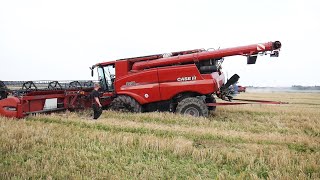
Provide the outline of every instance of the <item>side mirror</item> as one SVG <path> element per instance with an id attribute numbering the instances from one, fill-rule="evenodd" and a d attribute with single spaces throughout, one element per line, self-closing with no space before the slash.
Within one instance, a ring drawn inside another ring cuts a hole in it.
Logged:
<path id="1" fill-rule="evenodd" d="M 94 70 L 93 72 L 94 68 L 95 67 L 89 67 L 91 71 L 91 77 L 95 76 L 94 75 Z"/>

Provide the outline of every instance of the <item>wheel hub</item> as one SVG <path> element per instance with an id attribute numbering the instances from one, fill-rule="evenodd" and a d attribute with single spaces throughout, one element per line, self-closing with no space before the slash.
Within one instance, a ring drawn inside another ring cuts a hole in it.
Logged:
<path id="1" fill-rule="evenodd" d="M 189 107 L 185 110 L 185 114 L 190 115 L 196 117 L 198 117 L 200 114 L 198 110 L 194 107 Z"/>

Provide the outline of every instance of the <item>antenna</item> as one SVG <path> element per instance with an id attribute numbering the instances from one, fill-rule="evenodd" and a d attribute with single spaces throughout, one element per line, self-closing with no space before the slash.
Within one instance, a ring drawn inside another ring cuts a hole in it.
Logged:
<path id="1" fill-rule="evenodd" d="M 228 70 L 226 73 L 227 82 L 229 80 L 228 75 Z"/>

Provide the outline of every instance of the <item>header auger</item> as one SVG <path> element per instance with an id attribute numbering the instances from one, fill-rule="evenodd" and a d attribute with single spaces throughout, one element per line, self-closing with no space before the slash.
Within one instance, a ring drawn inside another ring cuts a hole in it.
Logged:
<path id="1" fill-rule="evenodd" d="M 92 75 L 95 68 L 98 72 L 98 81 L 101 86 L 101 91 L 102 95 L 101 100 L 105 109 L 111 109 L 121 111 L 137 112 L 166 111 L 175 112 L 197 116 L 208 116 L 209 111 L 214 111 L 217 105 L 225 105 L 225 103 L 216 103 L 215 96 L 225 100 L 231 101 L 232 97 L 229 91 L 229 86 L 238 81 L 239 77 L 236 73 L 226 82 L 221 67 L 224 57 L 239 55 L 247 57 L 247 64 L 255 64 L 258 55 L 263 55 L 270 54 L 271 57 L 278 57 L 281 46 L 280 41 L 276 41 L 210 51 L 199 49 L 146 56 L 109 61 L 96 64 L 91 67 Z M 33 113 L 72 109 L 83 109 L 91 106 L 91 102 L 88 95 L 92 88 L 91 84 L 85 87 L 79 82 L 70 83 L 67 88 L 57 81 L 54 81 L 47 84 L 48 89 L 40 89 L 33 83 L 26 84 L 24 89 L 16 90 L 16 92 L 23 91 L 18 95 L 4 86 L 0 91 L 2 99 L 0 102 L 0 115 L 20 118 Z"/>

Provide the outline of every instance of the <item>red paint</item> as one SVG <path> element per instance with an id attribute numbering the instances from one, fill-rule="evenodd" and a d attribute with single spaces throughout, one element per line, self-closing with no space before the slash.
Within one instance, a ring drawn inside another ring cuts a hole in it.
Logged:
<path id="1" fill-rule="evenodd" d="M 22 115 L 18 114 L 16 110 L 15 111 L 12 109 L 17 109 L 17 107 L 20 102 L 19 98 L 15 97 L 11 97 L 1 100 L 0 101 L 0 114 L 7 117 L 19 117 Z M 13 110 L 10 110 L 11 109 Z"/>
<path id="2" fill-rule="evenodd" d="M 0 101 L 0 115 L 7 117 L 11 117 L 22 118 L 31 113 L 36 112 L 43 111 L 46 99 L 50 99 L 57 98 L 58 104 L 62 104 L 61 108 L 70 109 L 78 109 L 87 108 L 91 107 L 91 101 L 88 99 L 86 97 L 92 89 L 88 89 L 84 92 L 72 90 L 64 90 L 66 91 L 59 90 L 53 91 L 55 90 L 49 91 L 34 91 L 29 93 L 24 96 L 20 97 L 9 97 Z"/>

